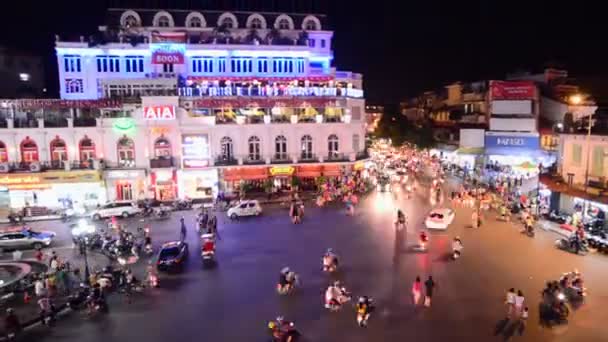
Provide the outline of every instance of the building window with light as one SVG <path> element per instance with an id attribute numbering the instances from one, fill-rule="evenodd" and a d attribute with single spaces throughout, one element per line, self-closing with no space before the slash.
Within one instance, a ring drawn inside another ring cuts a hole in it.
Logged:
<path id="1" fill-rule="evenodd" d="M 251 161 L 257 161 L 261 160 L 261 145 L 260 140 L 257 136 L 253 136 L 249 138 L 248 143 L 248 159 Z"/>
<path id="2" fill-rule="evenodd" d="M 132 139 L 125 136 L 119 140 L 117 144 L 117 160 L 119 165 L 123 167 L 135 167 L 135 145 Z"/>
<path id="3" fill-rule="evenodd" d="M 268 58 L 258 58 L 257 63 L 258 68 L 257 72 L 260 73 L 267 73 L 269 72 L 268 68 L 269 62 Z"/>
<path id="4" fill-rule="evenodd" d="M 67 72 L 81 72 L 81 57 L 78 55 L 66 55 L 63 57 L 64 71 Z"/>
<path id="5" fill-rule="evenodd" d="M 295 70 L 296 68 L 295 72 L 299 74 L 304 74 L 305 72 L 305 59 L 303 58 L 297 58 L 295 61 L 296 66 Z"/>
<path id="6" fill-rule="evenodd" d="M 140 73 L 144 72 L 144 60 L 143 56 L 126 56 L 125 59 L 125 71 L 128 73 Z"/>
<path id="7" fill-rule="evenodd" d="M 220 158 L 225 161 L 228 161 L 233 159 L 234 157 L 233 142 L 231 138 L 229 137 L 223 137 L 220 142 L 221 148 Z"/>
<path id="8" fill-rule="evenodd" d="M 96 59 L 97 67 L 97 71 L 105 73 L 108 72 L 114 73 L 115 72 L 120 72 L 120 58 L 117 56 L 97 56 Z"/>
<path id="9" fill-rule="evenodd" d="M 214 72 L 213 63 L 213 58 L 211 57 L 194 57 L 192 60 L 192 72 L 197 73 L 212 73 Z"/>
<path id="10" fill-rule="evenodd" d="M 313 140 L 311 136 L 309 135 L 304 135 L 301 140 L 301 158 L 304 160 L 308 160 L 313 159 Z"/>
<path id="11" fill-rule="evenodd" d="M 224 57 L 220 58 L 219 57 L 217 61 L 218 65 L 218 71 L 219 73 L 223 73 L 226 72 L 226 58 Z"/>
<path id="12" fill-rule="evenodd" d="M 281 135 L 276 137 L 275 142 L 275 159 L 279 160 L 283 160 L 287 159 L 287 140 L 285 136 Z"/>
<path id="13" fill-rule="evenodd" d="M 251 58 L 232 58 L 231 61 L 231 72 L 234 73 L 250 73 L 253 71 L 252 66 L 253 66 Z"/>
<path id="14" fill-rule="evenodd" d="M 328 156 L 330 159 L 339 157 L 339 138 L 335 135 L 333 134 L 328 137 Z"/>

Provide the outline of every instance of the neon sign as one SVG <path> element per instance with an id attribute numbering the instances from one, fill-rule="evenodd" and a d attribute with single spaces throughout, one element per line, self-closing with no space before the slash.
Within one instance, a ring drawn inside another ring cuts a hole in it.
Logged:
<path id="1" fill-rule="evenodd" d="M 135 122 L 132 118 L 122 117 L 124 118 L 119 118 L 114 120 L 113 127 L 116 130 L 121 132 L 125 132 L 132 131 L 135 127 Z"/>
<path id="2" fill-rule="evenodd" d="M 184 64 L 185 60 L 185 44 L 165 43 L 160 44 L 150 44 L 150 48 L 152 56 L 152 64 Z"/>
<path id="3" fill-rule="evenodd" d="M 182 87 L 178 89 L 179 96 L 190 97 L 203 97 L 207 96 L 212 97 L 249 96 L 260 96 L 275 97 L 280 96 L 303 97 L 342 97 L 363 98 L 363 90 L 359 89 L 347 88 L 323 87 L 308 87 L 286 86 L 252 86 L 247 87 L 235 86 L 226 86 L 222 87 L 218 86 Z"/>
<path id="4" fill-rule="evenodd" d="M 285 175 L 289 176 L 293 175 L 295 171 L 295 167 L 291 166 L 277 166 L 269 168 L 269 171 L 272 176 L 281 175 Z"/>
<path id="5" fill-rule="evenodd" d="M 168 105 L 160 105 L 156 106 L 144 106 L 143 110 L 144 120 L 172 120 L 176 118 L 175 111 L 175 107 Z"/>

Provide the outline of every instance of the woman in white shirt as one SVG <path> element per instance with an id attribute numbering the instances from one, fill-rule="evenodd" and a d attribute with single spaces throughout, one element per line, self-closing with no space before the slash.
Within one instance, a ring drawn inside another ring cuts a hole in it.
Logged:
<path id="1" fill-rule="evenodd" d="M 516 314 L 519 315 L 522 313 L 524 301 L 524 297 L 522 291 L 520 290 L 519 289 L 517 295 L 515 298 L 515 306 Z"/>
<path id="2" fill-rule="evenodd" d="M 515 300 L 516 294 L 514 288 L 510 288 L 506 295 L 506 300 L 505 302 L 507 306 L 507 318 L 510 318 L 513 314 L 515 307 Z"/>

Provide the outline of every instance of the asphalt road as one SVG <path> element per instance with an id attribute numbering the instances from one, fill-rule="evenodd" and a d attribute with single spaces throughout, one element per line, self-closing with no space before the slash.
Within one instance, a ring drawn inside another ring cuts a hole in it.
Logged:
<path id="1" fill-rule="evenodd" d="M 555 249 L 552 242 L 557 238 L 553 233 L 539 232 L 534 239 L 525 237 L 511 224 L 497 222 L 489 216 L 481 229 L 470 228 L 470 210 L 458 208 L 455 221 L 446 232 L 431 232 L 430 250 L 425 253 L 416 252 L 417 232 L 430 208 L 427 189 L 421 187 L 411 200 L 400 194 L 374 193 L 360 202 L 354 217 L 346 216 L 342 207 L 307 208 L 302 225 L 291 225 L 286 209 L 270 208 L 262 216 L 233 222 L 220 215 L 219 227 L 222 238 L 218 245 L 219 266 L 214 269 L 202 269 L 198 252 L 198 240 L 193 228 L 194 212 L 184 212 L 190 229 L 187 239 L 190 244 L 190 256 L 183 274 L 161 275 L 161 287 L 138 296 L 130 306 L 113 296 L 110 315 L 89 320 L 77 313 L 61 321 L 52 331 L 40 330 L 27 336 L 27 341 L 130 341 L 182 341 L 196 338 L 207 341 L 267 341 L 266 326 L 268 320 L 280 315 L 295 322 L 307 341 L 476 341 L 502 340 L 515 333 L 514 341 L 602 341 L 608 336 L 607 318 L 608 290 L 604 283 L 608 258 L 601 255 L 577 256 Z M 539 327 L 537 307 L 545 280 L 557 278 L 560 273 L 577 268 L 584 274 L 589 292 L 587 304 L 572 313 L 569 325 L 549 329 Z M 337 276 L 354 295 L 371 295 L 378 306 L 366 329 L 356 327 L 354 308 L 347 305 L 338 313 L 329 313 L 323 307 L 323 291 L 333 278 L 321 272 L 321 255 L 330 246 L 340 255 L 342 269 Z M 504 292 L 511 287 L 523 290 L 531 314 L 522 337 L 508 327 L 495 335 L 496 325 L 504 316 Z M 418 274 L 424 279 L 432 274 L 438 285 L 432 308 L 413 307 L 410 293 L 412 282 Z M 302 283 L 297 292 L 289 296 L 278 296 L 275 291 L 279 269 L 287 265 L 299 273 Z M 179 237 L 178 212 L 170 220 L 153 224 L 153 237 L 155 244 Z M 404 208 L 409 218 L 408 235 L 396 236 L 393 225 L 397 207 Z M 449 260 L 452 238 L 459 234 L 465 246 L 462 257 L 456 261 Z M 34 226 L 55 226 L 60 231 L 59 223 L 39 223 Z"/>

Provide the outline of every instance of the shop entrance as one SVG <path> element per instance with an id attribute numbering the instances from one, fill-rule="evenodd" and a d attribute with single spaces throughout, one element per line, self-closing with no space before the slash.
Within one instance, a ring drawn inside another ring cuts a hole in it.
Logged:
<path id="1" fill-rule="evenodd" d="M 156 183 L 156 191 L 155 195 L 157 200 L 162 201 L 171 201 L 175 199 L 175 187 L 172 181 L 161 181 Z"/>
<path id="2" fill-rule="evenodd" d="M 131 183 L 127 181 L 120 181 L 116 182 L 116 199 L 119 201 L 132 201 L 134 197 L 133 194 L 133 187 Z"/>

